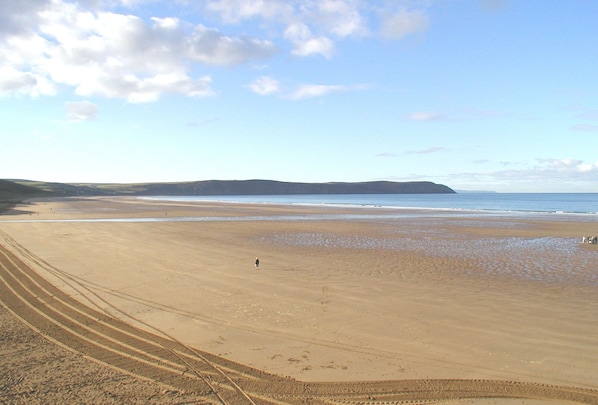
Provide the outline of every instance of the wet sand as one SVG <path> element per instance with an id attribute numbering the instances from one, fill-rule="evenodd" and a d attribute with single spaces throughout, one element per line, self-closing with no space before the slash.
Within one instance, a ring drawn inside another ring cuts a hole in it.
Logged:
<path id="1" fill-rule="evenodd" d="M 436 378 L 497 379 L 598 388 L 598 280 L 594 266 L 598 261 L 598 245 L 580 244 L 582 235 L 598 234 L 598 223 L 594 220 L 559 217 L 518 218 L 481 216 L 469 217 L 452 213 L 396 215 L 397 211 L 206 203 L 180 203 L 118 198 L 96 198 L 34 203 L 0 217 L 0 231 L 31 252 L 30 265 L 59 287 L 79 299 L 143 328 L 164 331 L 192 346 L 268 372 L 305 381 L 349 381 Z M 253 267 L 256 256 L 260 258 L 260 269 Z"/>

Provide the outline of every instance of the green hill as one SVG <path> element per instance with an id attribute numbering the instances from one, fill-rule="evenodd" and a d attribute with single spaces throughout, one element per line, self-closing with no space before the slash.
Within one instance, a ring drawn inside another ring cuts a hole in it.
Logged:
<path id="1" fill-rule="evenodd" d="M 37 187 L 20 184 L 16 182 L 0 179 L 0 212 L 9 208 L 20 201 L 29 198 L 35 198 L 48 196 L 47 192 Z"/>
<path id="2" fill-rule="evenodd" d="M 47 194 L 47 192 L 35 186 L 21 184 L 17 182 L 6 180 L 0 179 L 0 201 L 6 201 L 19 200 L 23 198 L 27 198 L 41 196 Z"/>
<path id="3" fill-rule="evenodd" d="M 380 181 L 348 183 L 344 182 L 312 183 L 285 182 L 269 180 L 214 180 L 190 182 L 158 183 L 119 184 L 101 183 L 52 183 L 21 180 L 13 182 L 41 190 L 59 196 L 144 195 L 264 195 L 287 194 L 437 194 L 456 193 L 446 186 L 428 182 L 400 182 Z"/>
<path id="4" fill-rule="evenodd" d="M 351 183 L 332 182 L 328 183 L 302 183 L 261 180 L 224 181 L 213 180 L 185 183 L 173 183 L 147 184 L 141 194 L 146 195 L 287 195 L 310 194 L 426 194 L 455 193 L 452 189 L 445 186 L 429 182 L 390 182 L 386 181 Z"/>
<path id="5" fill-rule="evenodd" d="M 0 180 L 0 203 L 7 205 L 30 198 L 50 197 L 130 195 L 134 196 L 177 195 L 197 196 L 202 195 L 288 195 L 311 194 L 441 194 L 456 193 L 452 189 L 446 186 L 430 182 L 398 182 L 382 181 L 347 183 L 346 182 L 310 183 L 284 182 L 268 180 L 238 180 L 226 181 L 216 180 L 189 182 L 161 183 L 120 184 L 102 183 L 57 183 L 26 180 Z"/>

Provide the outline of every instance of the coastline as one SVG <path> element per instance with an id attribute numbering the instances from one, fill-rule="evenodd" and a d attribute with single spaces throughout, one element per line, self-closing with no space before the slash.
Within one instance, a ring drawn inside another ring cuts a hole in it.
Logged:
<path id="1" fill-rule="evenodd" d="M 255 204 L 303 206 L 376 209 L 429 211 L 448 212 L 458 212 L 466 214 L 527 215 L 560 215 L 584 217 L 588 220 L 598 220 L 598 213 L 594 208 L 598 202 L 598 193 L 466 193 L 464 194 L 405 194 L 307 195 L 261 195 L 215 196 L 147 196 L 138 198 L 156 201 L 242 203 Z"/>
<path id="2" fill-rule="evenodd" d="M 256 368 L 303 381 L 355 381 L 426 378 L 495 378 L 539 383 L 572 385 L 597 389 L 593 375 L 598 375 L 596 285 L 588 283 L 589 265 L 597 250 L 579 243 L 578 236 L 595 232 L 595 222 L 484 217 L 400 218 L 388 221 L 377 208 L 370 218 L 354 208 L 148 201 L 129 198 L 85 198 L 33 202 L 20 214 L 13 209 L 10 220 L 35 218 L 39 222 L 0 222 L 0 230 L 40 260 L 30 264 L 53 283 L 82 301 L 101 306 L 116 316 L 130 315 L 125 321 L 162 329 L 191 345 Z M 515 270 L 550 267 L 547 250 L 527 251 L 521 259 L 496 246 L 518 240 L 562 247 L 578 261 L 561 264 L 579 273 L 561 282 L 520 277 Z M 143 218 L 206 217 L 219 221 L 107 222 L 76 222 L 86 218 Z M 84 295 L 56 274 L 68 274 L 91 291 Z M 488 266 L 515 269 L 512 275 L 481 271 Z M 329 219 L 331 215 L 363 215 L 355 220 Z M 283 217 L 322 216 L 317 220 L 287 220 Z M 253 268 L 254 257 L 260 256 L 260 270 Z M 75 220 L 71 222 L 43 222 L 50 219 Z M 244 221 L 221 219 L 246 217 Z M 272 217 L 269 221 L 250 219 Z"/>

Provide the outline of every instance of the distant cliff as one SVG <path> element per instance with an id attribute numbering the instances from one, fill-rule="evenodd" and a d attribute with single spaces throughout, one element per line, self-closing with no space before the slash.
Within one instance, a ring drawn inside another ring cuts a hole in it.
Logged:
<path id="1" fill-rule="evenodd" d="M 185 183 L 147 184 L 145 190 L 139 192 L 144 195 L 286 195 L 309 194 L 437 194 L 456 193 L 446 186 L 428 182 L 392 182 L 384 181 L 349 183 L 336 182 L 326 183 L 309 183 L 283 182 L 266 180 L 219 181 L 216 180 Z"/>
<path id="2" fill-rule="evenodd" d="M 115 184 L 99 183 L 53 183 L 24 180 L 0 180 L 0 198 L 2 198 L 2 187 L 8 192 L 5 196 L 26 198 L 60 196 L 95 196 L 118 195 L 150 196 L 163 195 L 186 195 L 190 196 L 211 195 L 287 195 L 310 194 L 441 194 L 456 193 L 452 189 L 446 186 L 429 182 L 398 182 L 382 181 L 347 183 L 343 182 L 313 183 L 284 182 L 268 180 L 214 180 L 190 182 L 162 183 Z"/>
<path id="3" fill-rule="evenodd" d="M 0 202 L 7 203 L 24 199 L 29 198 L 48 196 L 51 194 L 46 191 L 35 186 L 27 185 L 12 181 L 4 180 L 0 179 Z"/>
<path id="4" fill-rule="evenodd" d="M 47 192 L 36 187 L 25 185 L 10 181 L 0 179 L 0 212 L 8 209 L 20 201 L 29 198 L 34 198 L 48 196 Z"/>

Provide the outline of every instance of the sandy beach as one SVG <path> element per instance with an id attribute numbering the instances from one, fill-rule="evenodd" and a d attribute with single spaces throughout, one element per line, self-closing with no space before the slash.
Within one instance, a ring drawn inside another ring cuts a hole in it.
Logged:
<path id="1" fill-rule="evenodd" d="M 558 217 L 467 216 L 447 213 L 397 215 L 397 211 L 379 209 L 153 201 L 122 197 L 50 200 L 21 205 L 0 216 L 0 244 L 56 287 L 78 301 L 143 330 L 163 334 L 208 353 L 291 380 L 311 382 L 339 382 L 437 379 L 500 380 L 598 390 L 598 245 L 581 244 L 581 236 L 598 234 L 597 220 Z M 5 364 L 11 351 L 3 345 Z M 259 256 L 259 269 L 253 264 Z"/>

